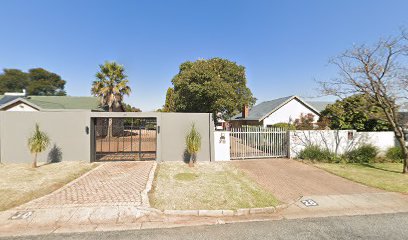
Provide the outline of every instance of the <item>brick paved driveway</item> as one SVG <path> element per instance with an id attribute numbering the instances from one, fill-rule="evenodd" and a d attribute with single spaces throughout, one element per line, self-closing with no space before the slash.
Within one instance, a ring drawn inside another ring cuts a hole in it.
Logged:
<path id="1" fill-rule="evenodd" d="M 140 206 L 142 202 L 141 192 L 145 189 L 149 174 L 153 166 L 153 162 L 109 162 L 103 164 L 75 181 L 52 193 L 23 205 L 19 208 L 45 208 L 77 206 L 112 206 L 125 205 Z"/>
<path id="2" fill-rule="evenodd" d="M 318 195 L 356 194 L 363 193 L 368 193 L 383 192 L 383 191 L 350 181 L 309 165 L 294 160 L 286 159 L 266 159 L 262 160 L 238 160 L 231 163 L 241 169 L 254 179 L 261 185 L 272 192 L 279 200 L 288 203 L 303 196 Z"/>

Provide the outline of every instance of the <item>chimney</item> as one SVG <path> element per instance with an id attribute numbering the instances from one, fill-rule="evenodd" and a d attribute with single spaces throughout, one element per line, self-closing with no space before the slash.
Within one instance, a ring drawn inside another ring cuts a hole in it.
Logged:
<path id="1" fill-rule="evenodd" d="M 249 110 L 248 105 L 244 104 L 246 105 L 243 105 L 242 114 L 242 118 L 247 118 L 249 114 Z"/>

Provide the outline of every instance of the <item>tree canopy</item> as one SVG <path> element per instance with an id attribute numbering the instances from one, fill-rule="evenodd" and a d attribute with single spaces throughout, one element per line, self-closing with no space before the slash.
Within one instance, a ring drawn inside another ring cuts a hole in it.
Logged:
<path id="1" fill-rule="evenodd" d="M 323 93 L 333 95 L 342 98 L 357 94 L 363 94 L 370 102 L 381 109 L 387 122 L 394 133 L 403 153 L 404 158 L 403 165 L 403 173 L 408 173 L 408 148 L 405 141 L 403 126 L 398 112 L 400 107 L 401 102 L 405 102 L 408 98 L 407 82 L 408 70 L 405 66 L 408 59 L 408 36 L 404 33 L 398 36 L 380 40 L 372 45 L 360 44 L 362 45 L 354 45 L 352 49 L 346 51 L 331 60 L 331 63 L 335 65 L 339 71 L 339 77 L 321 83 Z M 367 114 L 369 108 L 363 108 Z"/>
<path id="2" fill-rule="evenodd" d="M 370 101 L 364 94 L 356 94 L 337 101 L 333 104 L 328 105 L 322 112 L 322 117 L 328 118 L 330 122 L 329 127 L 332 129 L 346 130 L 347 129 L 354 129 L 360 131 L 385 131 L 390 130 L 390 126 L 386 119 L 382 109 L 375 104 Z"/>
<path id="3" fill-rule="evenodd" d="M 35 68 L 28 71 L 29 72 L 24 72 L 18 69 L 4 69 L 2 74 L 0 74 L 0 94 L 4 94 L 6 92 L 20 92 L 24 89 L 26 89 L 28 95 L 43 95 L 47 96 L 54 95 L 62 96 L 66 95 L 65 88 L 66 81 L 62 79 L 59 75 L 48 71 L 42 68 Z"/>
<path id="4" fill-rule="evenodd" d="M 222 118 L 227 119 L 239 112 L 244 104 L 251 106 L 257 101 L 253 96 L 251 90 L 246 86 L 247 81 L 244 67 L 225 59 L 217 58 L 198 60 L 194 62 L 187 61 L 180 65 L 179 72 L 172 80 L 173 86 L 173 90 L 168 89 L 164 108 L 166 111 L 187 112 L 204 112 L 213 113 L 215 118 L 216 114 L 221 114 Z"/>
<path id="5" fill-rule="evenodd" d="M 139 108 L 133 106 L 129 104 L 123 102 L 122 105 L 125 111 L 128 112 L 141 112 L 143 111 Z"/>
<path id="6" fill-rule="evenodd" d="M 123 66 L 115 62 L 106 62 L 98 67 L 101 69 L 96 73 L 96 80 L 93 82 L 91 90 L 92 94 L 100 98 L 102 106 L 108 106 L 109 112 L 113 112 L 113 105 L 118 107 L 122 105 L 124 95 L 128 95 L 131 93 L 131 89 L 128 85 L 128 80 Z"/>

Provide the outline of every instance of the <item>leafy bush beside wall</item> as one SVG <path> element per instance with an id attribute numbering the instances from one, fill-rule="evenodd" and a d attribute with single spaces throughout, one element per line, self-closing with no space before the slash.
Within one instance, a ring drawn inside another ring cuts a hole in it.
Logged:
<path id="1" fill-rule="evenodd" d="M 373 162 L 376 158 L 376 157 L 379 152 L 378 148 L 370 144 L 366 144 L 361 146 L 360 146 L 344 154 L 344 157 L 348 162 L 353 163 L 366 163 Z"/>
<path id="2" fill-rule="evenodd" d="M 391 160 L 393 162 L 402 162 L 403 158 L 403 156 L 402 149 L 400 147 L 391 147 L 387 150 L 386 155 L 387 159 Z"/>
<path id="3" fill-rule="evenodd" d="M 309 145 L 299 152 L 298 157 L 301 159 L 309 160 L 313 160 L 323 162 L 336 162 L 340 161 L 340 157 L 335 154 L 331 152 L 327 149 L 323 149 L 316 145 Z"/>

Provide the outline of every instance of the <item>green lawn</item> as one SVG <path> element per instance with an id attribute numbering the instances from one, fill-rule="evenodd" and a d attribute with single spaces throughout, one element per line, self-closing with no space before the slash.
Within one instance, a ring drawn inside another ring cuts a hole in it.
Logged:
<path id="1" fill-rule="evenodd" d="M 256 183 L 247 177 L 240 171 L 228 163 L 199 163 L 193 168 L 189 168 L 188 165 L 181 163 L 168 162 L 159 164 L 157 169 L 153 188 L 150 194 L 150 200 L 152 207 L 164 210 L 193 210 L 200 209 L 219 210 L 262 207 L 276 206 L 279 202 L 273 195 L 262 188 Z"/>
<path id="2" fill-rule="evenodd" d="M 337 175 L 351 180 L 357 182 L 370 186 L 390 191 L 405 193 L 408 193 L 408 174 L 402 174 L 402 163 L 381 163 L 359 164 L 345 164 L 323 163 L 315 163 L 314 165 L 327 171 Z"/>
<path id="3" fill-rule="evenodd" d="M 31 163 L 23 164 L 0 164 L 0 211 L 6 210 L 22 204 L 34 199 L 45 195 L 54 191 L 87 172 L 97 166 L 94 162 L 93 164 L 82 162 L 62 162 L 49 164 L 39 163 L 39 168 L 31 168 Z"/>

